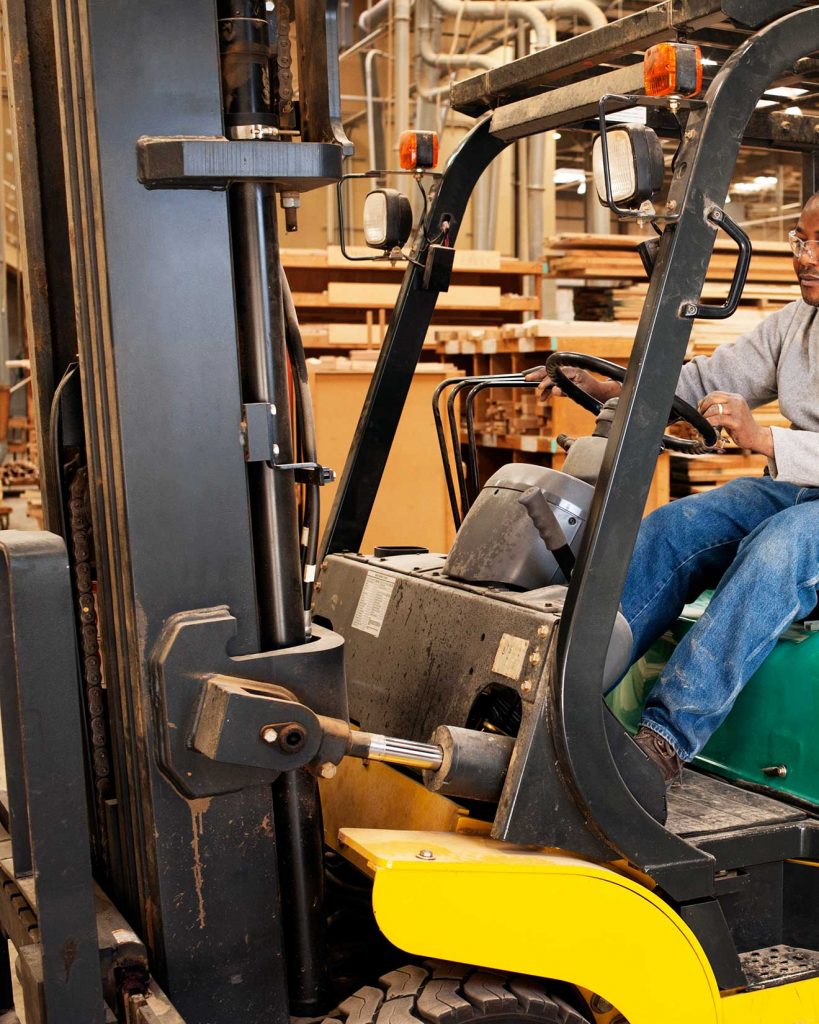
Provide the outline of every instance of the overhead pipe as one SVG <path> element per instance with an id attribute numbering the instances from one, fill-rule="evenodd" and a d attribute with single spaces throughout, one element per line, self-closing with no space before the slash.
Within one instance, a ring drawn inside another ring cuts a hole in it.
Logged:
<path id="1" fill-rule="evenodd" d="M 369 169 L 382 170 L 387 167 L 387 156 L 384 136 L 383 109 L 384 100 L 381 94 L 375 62 L 378 57 L 384 57 L 388 55 L 379 50 L 373 49 L 367 52 L 363 60 L 366 105 L 369 160 Z"/>
<path id="2" fill-rule="evenodd" d="M 436 52 L 427 38 L 422 36 L 419 43 L 420 53 L 423 60 L 428 65 L 449 70 L 464 68 L 491 70 L 498 66 L 497 62 L 485 55 L 468 53 L 451 53 Z"/>
<path id="3" fill-rule="evenodd" d="M 365 35 L 369 33 L 377 26 L 388 18 L 390 7 L 392 0 L 378 0 L 372 7 L 362 13 L 359 18 L 358 23 L 360 30 Z"/>
<path id="4" fill-rule="evenodd" d="M 569 17 L 573 16 L 586 21 L 589 25 L 590 30 L 607 26 L 609 22 L 604 12 L 591 0 L 531 0 L 532 4 L 536 8 L 548 18 Z"/>
<path id="5" fill-rule="evenodd" d="M 459 17 L 469 20 L 479 20 L 492 19 L 528 22 L 535 35 L 537 49 L 542 49 L 549 45 L 550 39 L 549 25 L 546 16 L 538 9 L 536 4 L 521 0 L 432 0 L 436 7 L 449 17 Z"/>
<path id="6" fill-rule="evenodd" d="M 436 52 L 440 50 L 440 15 L 433 19 L 429 6 L 429 0 L 417 0 L 415 11 L 415 32 L 414 36 L 415 48 L 414 60 L 416 95 L 416 129 L 424 131 L 433 130 L 437 127 L 435 115 L 435 101 L 449 89 L 448 82 L 442 87 L 437 67 L 423 60 L 421 53 L 421 38 L 426 36 L 431 46 Z"/>
<path id="7" fill-rule="evenodd" d="M 394 4 L 393 16 L 394 34 L 395 99 L 393 124 L 395 151 L 398 152 L 398 137 L 401 132 L 411 127 L 410 118 L 410 66 L 411 62 L 410 43 L 410 22 L 411 0 L 393 0 Z"/>

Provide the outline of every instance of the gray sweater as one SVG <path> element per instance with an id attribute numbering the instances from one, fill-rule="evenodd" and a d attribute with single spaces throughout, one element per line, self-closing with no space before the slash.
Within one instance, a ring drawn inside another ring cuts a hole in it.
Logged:
<path id="1" fill-rule="evenodd" d="M 819 487 L 819 310 L 799 299 L 765 318 L 756 328 L 732 343 L 720 345 L 712 356 L 695 358 L 683 368 L 677 389 L 679 396 L 695 406 L 707 393 L 718 390 L 740 394 L 752 409 L 778 398 L 783 415 L 792 422 L 792 429 L 772 427 L 774 458 L 768 461 L 771 477 L 800 486 Z"/>

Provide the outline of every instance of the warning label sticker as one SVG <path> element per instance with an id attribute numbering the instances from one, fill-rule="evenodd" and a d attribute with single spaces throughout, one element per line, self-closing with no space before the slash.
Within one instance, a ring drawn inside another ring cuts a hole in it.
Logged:
<path id="1" fill-rule="evenodd" d="M 377 638 L 380 634 L 396 580 L 394 576 L 372 570 L 368 572 L 351 626 Z"/>
<path id="2" fill-rule="evenodd" d="M 518 680 L 521 674 L 529 645 L 529 640 L 508 634 L 503 634 L 499 643 L 492 667 L 492 671 L 513 680 Z"/>

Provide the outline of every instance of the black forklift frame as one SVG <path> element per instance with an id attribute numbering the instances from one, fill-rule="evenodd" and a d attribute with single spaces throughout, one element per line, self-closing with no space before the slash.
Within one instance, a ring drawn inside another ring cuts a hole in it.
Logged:
<path id="1" fill-rule="evenodd" d="M 692 324 L 689 308 L 698 305 L 717 230 L 711 214 L 722 209 L 743 137 L 766 88 L 812 52 L 819 28 L 819 7 L 792 11 L 748 39 L 726 62 L 708 89 L 703 105 L 690 110 L 667 203 L 680 216 L 665 226 L 600 476 L 561 623 L 551 682 L 558 711 L 552 726 L 563 769 L 592 831 L 652 876 L 676 901 L 707 898 L 714 893 L 714 858 L 666 830 L 640 807 L 617 770 L 608 740 L 601 694 L 606 652 Z M 342 477 L 323 543 L 325 552 L 358 551 L 437 295 L 420 288 L 421 271 L 414 265 L 408 268 Z M 493 114 L 484 114 L 450 160 L 426 221 L 426 238 L 435 235 L 444 216 L 459 226 L 475 181 L 504 146 L 493 133 Z M 525 797 L 543 767 L 531 748 L 511 766 L 518 798 L 503 838 L 521 838 L 531 818 L 541 817 L 544 810 L 528 804 Z M 563 125 L 586 118 L 571 116 L 576 104 L 571 85 L 550 93 L 551 107 L 564 110 Z M 750 26 L 793 5 L 740 4 Z M 463 108 L 469 82 L 453 90 Z M 424 263 L 425 243 L 421 238 L 412 256 Z M 542 64 L 543 55 L 517 62 L 520 67 Z M 703 4 L 700 14 L 704 19 L 721 6 Z"/>
<path id="2" fill-rule="evenodd" d="M 84 423 L 97 572 L 104 585 L 98 597 L 110 728 L 113 789 L 100 824 L 112 848 L 84 858 L 80 850 L 92 801 L 81 796 L 83 727 L 69 707 L 82 685 L 73 635 L 88 608 L 75 606 L 62 542 L 8 537 L 2 545 L 0 615 L 7 644 L 1 697 L 7 748 L 35 761 L 45 744 L 73 784 L 63 791 L 33 770 L 10 783 L 4 850 L 0 927 L 21 948 L 22 978 L 43 1020 L 101 1020 L 100 984 L 108 1001 L 134 992 L 161 997 L 148 974 L 148 958 L 184 1018 L 287 1022 L 286 961 L 320 967 L 320 941 L 302 909 L 321 881 L 302 871 L 300 883 L 284 889 L 279 873 L 312 864 L 321 821 L 291 771 L 275 816 L 269 774 L 247 786 L 247 773 L 230 764 L 215 795 L 186 800 L 168 772 L 157 706 L 175 629 L 206 636 L 191 645 L 234 673 L 302 662 L 288 650 L 264 654 L 251 498 L 242 446 L 242 372 L 236 348 L 237 314 L 226 186 L 249 155 L 256 161 L 244 180 L 315 185 L 338 178 L 345 144 L 338 102 L 334 0 L 299 0 L 294 9 L 302 66 L 301 142 L 278 151 L 225 140 L 214 0 L 140 0 L 3 0 L 22 176 L 27 183 L 23 219 L 38 417 L 46 476 L 46 525 L 59 533 L 62 503 L 47 423 L 67 366 L 80 354 L 81 396 L 73 379 L 61 395 L 67 432 L 71 412 Z M 683 214 L 665 231 L 560 633 L 552 683 L 560 714 L 551 728 L 574 796 L 595 835 L 652 874 L 674 901 L 698 900 L 719 956 L 720 920 L 707 921 L 715 870 L 739 856 L 736 837 L 716 837 L 697 851 L 662 828 L 635 803 L 612 758 L 599 690 L 603 657 L 691 322 L 679 311 L 699 296 L 716 229 L 707 214 L 722 203 L 745 126 L 775 143 L 788 134 L 780 123 L 761 122 L 753 107 L 768 82 L 789 70 L 819 32 L 819 6 L 784 16 L 741 47 L 711 86 L 706 109 L 692 111 L 672 195 Z M 475 103 L 483 114 L 438 182 L 389 328 L 326 534 L 326 550 L 357 549 L 366 526 L 438 293 L 423 286 L 427 244 L 445 228 L 454 244 L 469 196 L 483 171 L 510 143 L 496 132 L 491 103 L 540 91 L 541 62 L 510 71 L 510 84 Z M 624 46 L 727 16 L 750 29 L 794 6 L 781 0 L 673 0 L 629 24 Z M 320 666 L 298 669 L 312 687 L 309 704 L 345 718 L 340 646 L 317 630 Z M 506 818 L 506 839 L 537 832 L 545 814 L 528 782 L 539 773 L 537 734 L 514 770 L 515 805 Z M 754 836 L 756 856 L 816 856 L 816 831 L 797 825 Z M 614 35 L 603 28 L 559 52 L 555 75 Z M 145 946 L 92 885 L 97 876 L 145 939 Z M 275 218 L 259 207 L 263 247 L 275 251 Z M 0 1009 L 11 1008 L 7 964 L 0 958 Z M 50 700 L 54 719 L 32 740 L 31 725 Z M 812 144 L 801 136 L 791 145 L 809 154 L 810 183 L 818 179 Z M 41 621 L 61 640 L 22 632 L 29 621 Z M 148 1005 L 128 1007 L 135 1021 L 153 1019 Z M 96 925 L 102 968 L 101 984 L 91 947 Z M 62 862 L 79 848 L 69 888 Z M 57 821 L 64 846 L 48 847 Z M 303 832 L 292 831 L 304 797 Z M 162 1020 L 181 1020 L 166 1002 Z M 41 684 L 56 677 L 61 686 L 52 693 Z M 168 437 L 198 440 L 169 448 Z M 570 86 L 563 95 L 568 119 L 572 108 Z M 733 978 L 730 955 L 719 977 Z M 44 614 L 39 593 L 53 596 Z M 87 791 L 96 781 L 85 764 Z"/>

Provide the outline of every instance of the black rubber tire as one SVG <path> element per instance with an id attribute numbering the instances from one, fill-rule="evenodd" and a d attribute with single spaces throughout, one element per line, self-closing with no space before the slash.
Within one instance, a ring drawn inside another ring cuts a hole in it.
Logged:
<path id="1" fill-rule="evenodd" d="M 458 963 L 428 961 L 422 965 L 412 964 L 382 975 L 377 986 L 365 986 L 344 1000 L 326 1020 L 331 1024 L 337 1020 L 345 1024 L 465 1024 L 469 1022 L 510 1024 L 514 1021 L 550 1024 L 588 1024 L 587 1020 L 559 997 L 549 991 L 548 982 L 535 977 L 498 973 Z"/>

